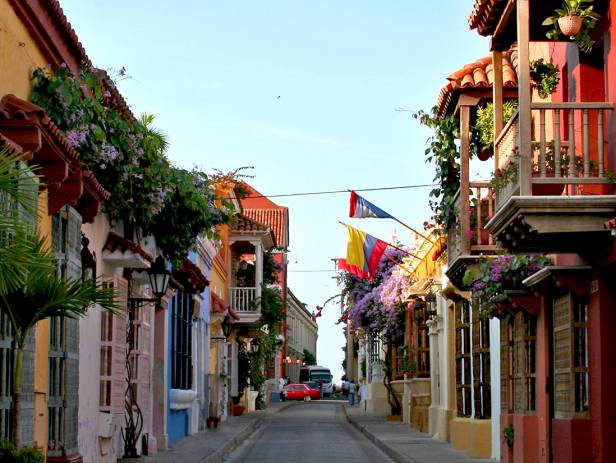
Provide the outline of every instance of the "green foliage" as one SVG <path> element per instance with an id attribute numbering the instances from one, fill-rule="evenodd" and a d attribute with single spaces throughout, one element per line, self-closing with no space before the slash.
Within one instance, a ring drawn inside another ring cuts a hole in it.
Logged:
<path id="1" fill-rule="evenodd" d="M 503 429 L 503 433 L 505 441 L 508 446 L 508 447 L 512 448 L 514 443 L 514 429 L 512 425 L 511 424 L 509 425 Z"/>
<path id="2" fill-rule="evenodd" d="M 483 106 L 477 109 L 476 119 L 471 136 L 472 141 L 477 150 L 481 151 L 488 150 L 493 150 L 495 136 L 494 129 L 494 106 L 492 102 L 488 102 Z M 517 110 L 517 102 L 513 100 L 503 102 L 503 123 L 506 124 Z"/>
<path id="3" fill-rule="evenodd" d="M 555 92 L 560 81 L 559 68 L 558 66 L 549 62 L 545 62 L 542 58 L 530 62 L 530 75 L 533 87 L 537 89 L 540 97 L 542 98 L 546 98 L 551 94 Z"/>
<path id="4" fill-rule="evenodd" d="M 495 193 L 499 192 L 508 185 L 517 181 L 519 166 L 519 156 L 517 147 L 516 147 L 512 156 L 504 167 L 498 168 L 493 172 L 491 180 L 489 182 Z"/>
<path id="5" fill-rule="evenodd" d="M 161 249 L 166 257 L 177 264 L 194 245 L 197 237 L 203 235 L 214 238 L 216 225 L 228 223 L 232 220 L 234 212 L 231 203 L 225 202 L 219 206 L 215 205 L 215 192 L 206 174 L 197 170 L 188 171 L 174 167 L 171 171 L 170 190 L 164 200 L 164 204 L 160 213 L 153 217 L 150 229 L 157 238 L 157 244 Z"/>
<path id="6" fill-rule="evenodd" d="M 421 124 L 433 129 L 433 135 L 429 140 L 429 147 L 425 150 L 426 162 L 434 164 L 435 168 L 435 176 L 433 180 L 439 185 L 430 192 L 430 196 L 436 200 L 429 202 L 431 208 L 434 213 L 433 220 L 445 229 L 453 227 L 456 222 L 456 214 L 454 199 L 460 184 L 460 175 L 459 154 L 456 142 L 459 137 L 459 122 L 457 118 L 449 114 L 439 117 L 438 108 L 434 107 L 430 113 L 422 111 L 413 114 L 414 118 L 419 120 Z"/>
<path id="7" fill-rule="evenodd" d="M 94 174 L 103 187 L 113 194 L 104 205 L 112 220 L 122 219 L 134 226 L 148 227 L 157 213 L 161 210 L 165 196 L 170 190 L 170 165 L 164 154 L 167 144 L 165 138 L 151 126 L 153 115 L 143 115 L 140 120 L 130 121 L 109 106 L 111 94 L 103 90 L 97 77 L 89 70 L 82 70 L 79 76 L 73 76 L 69 68 L 63 65 L 54 72 L 38 68 L 33 72 L 34 86 L 31 99 L 36 104 L 42 107 L 61 131 L 69 143 L 80 152 L 81 159 Z"/>
<path id="8" fill-rule="evenodd" d="M 44 463 L 45 460 L 43 454 L 33 448 L 25 447 L 18 450 L 13 444 L 6 440 L 0 440 L 0 463 Z"/>
<path id="9" fill-rule="evenodd" d="M 560 8 L 555 10 L 555 14 L 545 19 L 541 24 L 552 28 L 546 33 L 547 39 L 557 40 L 561 33 L 558 23 L 559 19 L 566 16 L 576 16 L 581 17 L 583 22 L 580 31 L 574 36 L 569 38 L 576 41 L 581 51 L 588 54 L 592 49 L 594 42 L 591 38 L 590 35 L 601 15 L 595 12 L 592 4 L 594 0 L 565 0 Z"/>
<path id="10" fill-rule="evenodd" d="M 303 349 L 303 360 L 306 364 L 307 365 L 316 365 L 316 359 L 314 355 L 309 351 L 307 349 Z"/>
<path id="11" fill-rule="evenodd" d="M 278 273 L 282 271 L 281 265 L 275 260 L 274 251 L 280 248 L 274 248 L 276 249 L 271 249 L 263 253 L 264 260 L 263 265 L 263 282 L 267 285 L 275 284 L 277 280 Z"/>
<path id="12" fill-rule="evenodd" d="M 260 304 L 261 308 L 261 319 L 263 324 L 269 327 L 271 332 L 272 327 L 276 326 L 276 324 L 282 320 L 282 300 L 279 289 L 277 287 L 273 287 L 262 285 Z"/>

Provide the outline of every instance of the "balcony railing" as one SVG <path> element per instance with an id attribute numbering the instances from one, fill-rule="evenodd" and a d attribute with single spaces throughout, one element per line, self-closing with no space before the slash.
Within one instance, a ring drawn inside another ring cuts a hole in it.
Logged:
<path id="1" fill-rule="evenodd" d="M 233 309 L 241 315 L 241 313 L 251 313 L 258 312 L 258 304 L 256 303 L 257 295 L 257 287 L 230 287 L 230 304 Z"/>
<path id="2" fill-rule="evenodd" d="M 497 248 L 495 240 L 485 227 L 486 223 L 494 216 L 495 206 L 494 193 L 488 181 L 471 181 L 469 184 L 470 188 L 469 197 L 470 210 L 466 211 L 460 211 L 460 191 L 457 193 L 454 204 L 456 209 L 460 217 L 464 214 L 468 215 L 468 220 L 469 228 L 465 230 L 459 225 L 449 230 L 448 237 L 448 263 L 451 264 L 461 255 L 476 255 L 484 253 L 493 253 Z M 460 223 L 466 222 L 460 219 Z M 464 233 L 468 239 L 464 239 Z"/>
<path id="3" fill-rule="evenodd" d="M 496 206 L 497 210 L 512 196 L 520 194 L 520 179 L 522 175 L 530 179 L 533 196 L 548 195 L 561 195 L 569 184 L 567 194 L 572 195 L 586 194 L 587 189 L 578 185 L 610 183 L 606 177 L 607 165 L 605 153 L 606 138 L 605 121 L 607 112 L 613 110 L 613 104 L 602 102 L 566 102 L 562 103 L 531 103 L 531 134 L 523 134 L 519 132 L 519 116 L 517 112 L 504 128 L 494 144 L 498 168 L 507 169 L 511 161 L 518 166 L 518 174 L 511 183 L 498 192 Z M 518 148 L 523 137 L 530 137 L 531 153 L 518 152 Z"/>

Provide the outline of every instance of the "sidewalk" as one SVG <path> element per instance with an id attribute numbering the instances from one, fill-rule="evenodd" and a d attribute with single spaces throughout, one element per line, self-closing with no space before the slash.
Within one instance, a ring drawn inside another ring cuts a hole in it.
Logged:
<path id="1" fill-rule="evenodd" d="M 219 463 L 223 461 L 223 457 L 232 451 L 241 442 L 250 436 L 261 424 L 266 417 L 274 414 L 289 406 L 291 403 L 271 403 L 266 410 L 257 411 L 237 417 L 233 416 L 227 418 L 225 422 L 220 424 L 217 428 L 205 430 L 177 441 L 166 450 L 161 450 L 154 456 L 145 456 L 135 459 L 124 459 L 119 461 L 123 463 Z"/>
<path id="2" fill-rule="evenodd" d="M 483 463 L 492 462 L 493 460 L 472 459 L 465 453 L 452 449 L 447 442 L 431 438 L 427 434 L 416 431 L 407 424 L 400 422 L 391 422 L 382 417 L 377 417 L 367 413 L 356 406 L 345 405 L 345 411 L 348 421 L 358 429 L 395 461 L 399 463 L 455 463 L 459 462 L 470 463 Z"/>

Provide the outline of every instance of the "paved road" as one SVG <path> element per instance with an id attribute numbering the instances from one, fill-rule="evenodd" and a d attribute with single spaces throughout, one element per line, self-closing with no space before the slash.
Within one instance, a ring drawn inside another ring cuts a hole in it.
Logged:
<path id="1" fill-rule="evenodd" d="M 305 403 L 298 403 L 267 419 L 256 433 L 237 448 L 225 461 L 229 463 L 313 463 L 317 462 L 346 463 L 387 463 L 393 461 L 382 452 L 346 421 L 341 403 L 312 401 Z"/>

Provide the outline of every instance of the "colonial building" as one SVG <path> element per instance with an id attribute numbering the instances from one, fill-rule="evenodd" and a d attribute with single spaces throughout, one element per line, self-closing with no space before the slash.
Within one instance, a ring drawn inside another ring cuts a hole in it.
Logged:
<path id="1" fill-rule="evenodd" d="M 299 369 L 305 364 L 304 351 L 309 352 L 316 360 L 316 345 L 318 334 L 318 327 L 316 322 L 306 308 L 305 304 L 301 303 L 289 287 L 287 293 L 287 309 L 286 320 L 288 337 L 287 346 L 287 355 L 285 356 L 287 377 L 291 383 L 299 382 Z"/>

